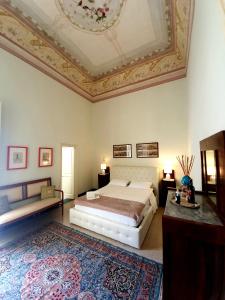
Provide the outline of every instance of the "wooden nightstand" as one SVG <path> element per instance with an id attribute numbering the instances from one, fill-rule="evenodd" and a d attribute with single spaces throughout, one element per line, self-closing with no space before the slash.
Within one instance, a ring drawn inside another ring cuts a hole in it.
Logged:
<path id="1" fill-rule="evenodd" d="M 174 179 L 168 180 L 162 179 L 159 184 L 159 206 L 161 207 L 165 207 L 167 198 L 168 190 L 168 188 L 176 188 L 176 180 Z"/>
<path id="2" fill-rule="evenodd" d="M 108 184 L 110 180 L 110 173 L 103 174 L 99 173 L 98 176 L 98 188 L 101 188 Z"/>

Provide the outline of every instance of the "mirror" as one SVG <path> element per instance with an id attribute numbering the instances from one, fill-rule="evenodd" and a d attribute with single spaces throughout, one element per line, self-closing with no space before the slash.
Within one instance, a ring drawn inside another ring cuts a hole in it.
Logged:
<path id="1" fill-rule="evenodd" d="M 201 162 L 202 180 L 202 191 L 206 194 L 209 201 L 213 206 L 225 224 L 225 130 L 217 133 L 205 139 L 200 141 Z"/>
<path id="2" fill-rule="evenodd" d="M 206 186 L 208 194 L 208 195 L 214 204 L 216 205 L 216 160 L 215 151 L 213 150 L 209 150 L 205 151 L 205 161 L 206 167 L 205 165 L 206 173 Z"/>

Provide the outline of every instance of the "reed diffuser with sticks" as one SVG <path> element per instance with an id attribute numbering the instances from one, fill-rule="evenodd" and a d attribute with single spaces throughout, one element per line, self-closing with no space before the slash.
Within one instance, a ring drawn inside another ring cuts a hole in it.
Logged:
<path id="1" fill-rule="evenodd" d="M 191 172 L 193 166 L 194 160 L 195 157 L 192 154 L 190 157 L 186 155 L 182 155 L 181 157 L 179 156 L 176 157 L 183 171 L 184 175 L 185 176 L 189 176 Z"/>
<path id="2" fill-rule="evenodd" d="M 195 190 L 193 184 L 192 178 L 190 176 L 191 171 L 193 166 L 195 157 L 193 155 L 189 156 L 185 155 L 181 155 L 176 157 L 181 167 L 184 174 L 184 175 L 181 180 L 182 187 L 182 191 L 186 198 L 189 203 L 195 203 Z"/>

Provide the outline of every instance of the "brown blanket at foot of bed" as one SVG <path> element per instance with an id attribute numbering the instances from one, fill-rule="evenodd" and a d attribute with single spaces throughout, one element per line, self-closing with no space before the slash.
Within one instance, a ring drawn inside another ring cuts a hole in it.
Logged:
<path id="1" fill-rule="evenodd" d="M 132 218 L 136 221 L 138 221 L 142 215 L 141 214 L 145 206 L 143 203 L 121 199 L 103 196 L 100 196 L 100 198 L 92 200 L 87 200 L 85 195 L 76 199 L 75 200 L 75 206 L 79 205 L 92 208 L 99 209 L 118 214 Z"/>

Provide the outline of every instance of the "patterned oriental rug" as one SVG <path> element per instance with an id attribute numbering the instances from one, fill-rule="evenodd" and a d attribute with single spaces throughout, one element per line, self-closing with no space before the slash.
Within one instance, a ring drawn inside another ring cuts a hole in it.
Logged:
<path id="1" fill-rule="evenodd" d="M 148 299 L 159 300 L 160 289 L 162 278 L 162 265 L 158 263 L 119 248 L 57 223 L 52 223 L 27 236 L 22 240 L 16 242 L 0 250 L 0 299 L 8 299 L 12 300 L 20 299 L 33 300 L 44 299 L 48 300 L 55 299 L 75 299 L 79 300 L 110 299 L 136 299 L 141 300 Z"/>

